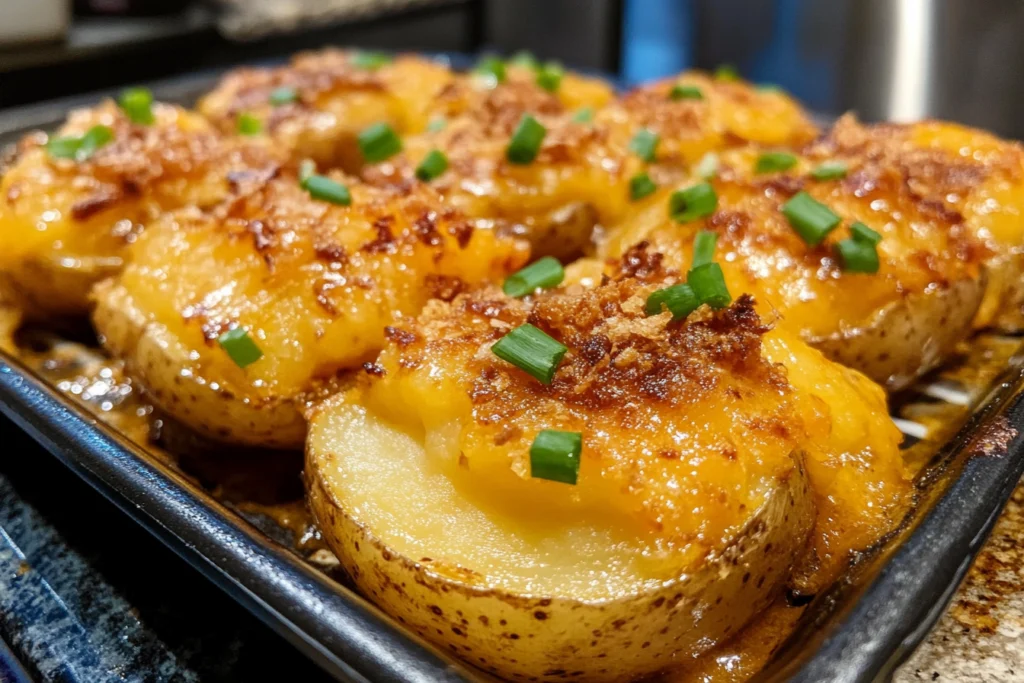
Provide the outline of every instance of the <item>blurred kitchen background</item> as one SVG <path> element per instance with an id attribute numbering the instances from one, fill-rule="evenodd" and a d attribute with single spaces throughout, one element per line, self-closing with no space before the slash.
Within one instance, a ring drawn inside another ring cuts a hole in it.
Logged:
<path id="1" fill-rule="evenodd" d="M 853 109 L 866 119 L 911 119 L 934 115 L 988 128 L 1007 136 L 1024 137 L 1024 117 L 1019 115 L 1024 59 L 1024 3 L 1019 0 L 609 0 L 0 0 L 0 108 L 125 84 L 219 68 L 243 61 L 273 60 L 300 49 L 332 44 L 404 50 L 472 52 L 529 50 L 541 57 L 615 75 L 626 85 L 693 66 L 707 68 L 730 62 L 752 81 L 779 84 L 825 115 Z"/>

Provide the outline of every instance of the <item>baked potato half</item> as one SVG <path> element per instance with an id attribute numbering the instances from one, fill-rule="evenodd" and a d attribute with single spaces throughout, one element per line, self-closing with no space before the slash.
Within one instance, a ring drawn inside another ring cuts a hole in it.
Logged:
<path id="1" fill-rule="evenodd" d="M 899 435 L 888 419 L 881 390 L 856 373 L 836 366 L 786 333 L 768 332 L 746 296 L 719 312 L 702 307 L 680 322 L 667 312 L 647 317 L 644 300 L 663 283 L 625 277 L 590 289 L 574 286 L 524 301 L 487 290 L 461 296 L 452 303 L 431 302 L 417 321 L 404 324 L 357 387 L 312 409 L 306 468 L 308 500 L 324 536 L 360 589 L 405 625 L 487 671 L 512 679 L 620 681 L 651 673 L 705 651 L 738 629 L 778 594 L 798 566 L 807 575 L 834 576 L 841 544 L 864 542 L 857 528 L 879 523 L 875 512 L 891 513 L 908 486 L 897 451 Z M 547 385 L 493 355 L 492 344 L 528 322 L 566 346 L 567 353 Z M 537 449 L 543 429 L 579 433 L 578 479 L 551 475 Z M 802 362 L 799 390 L 787 380 L 791 362 Z M 838 400 L 848 416 L 830 416 L 828 400 Z M 862 504 L 879 507 L 858 520 Z"/>
<path id="2" fill-rule="evenodd" d="M 386 123 L 399 133 L 417 133 L 426 127 L 433 104 L 438 96 L 455 81 L 456 76 L 445 64 L 413 55 L 390 56 L 353 50 L 326 49 L 297 55 L 288 65 L 274 68 L 239 68 L 228 73 L 216 87 L 199 101 L 198 111 L 224 133 L 235 133 L 239 128 L 239 117 L 251 117 L 259 124 L 260 135 L 271 138 L 275 147 L 284 151 L 292 158 L 310 158 L 329 168 L 338 167 L 353 173 L 365 162 L 358 143 L 359 134 L 374 124 Z"/>
<path id="3" fill-rule="evenodd" d="M 815 146 L 817 153 L 848 163 L 852 174 L 857 174 L 867 159 L 871 164 L 901 169 L 906 192 L 917 197 L 922 204 L 930 205 L 935 213 L 945 213 L 946 222 L 959 230 L 967 230 L 991 252 L 984 262 L 987 274 L 984 300 L 975 319 L 976 328 L 991 326 L 1006 331 L 1024 330 L 1024 147 L 1018 142 L 1002 140 L 986 132 L 947 122 L 925 121 L 909 124 L 886 124 L 864 125 L 848 114 Z"/>
<path id="4" fill-rule="evenodd" d="M 987 249 L 953 212 L 914 191 L 905 181 L 904 165 L 880 162 L 869 153 L 836 162 L 831 144 L 809 146 L 800 153 L 748 147 L 721 152 L 716 176 L 708 182 L 697 176 L 650 197 L 645 208 L 609 231 L 598 251 L 601 256 L 616 259 L 641 242 L 663 255 L 666 265 L 684 272 L 689 268 L 697 235 L 706 230 L 716 236 L 720 263 L 731 289 L 755 294 L 766 315 L 779 315 L 778 324 L 794 331 L 838 362 L 855 368 L 895 391 L 950 356 L 958 342 L 968 335 L 985 290 Z M 694 188 L 703 189 L 708 206 L 694 214 L 674 203 Z M 850 245 L 857 252 L 847 261 Z"/>
<path id="5" fill-rule="evenodd" d="M 373 358 L 383 342 L 388 324 L 417 311 L 431 297 L 451 298 L 462 289 L 515 271 L 526 258 L 526 246 L 516 239 L 474 227 L 424 186 L 407 188 L 403 193 L 361 186 L 340 175 L 317 178 L 351 194 L 348 205 L 311 197 L 295 177 L 287 174 L 265 182 L 213 212 L 185 210 L 168 215 L 145 232 L 130 246 L 129 265 L 118 277 L 96 286 L 94 324 L 106 349 L 126 362 L 130 371 L 166 413 L 206 436 L 234 444 L 297 449 L 303 442 L 306 426 L 299 412 L 305 400 L 334 386 L 343 372 Z"/>
<path id="6" fill-rule="evenodd" d="M 150 123 L 136 123 L 111 100 L 94 107 L 73 112 L 61 130 L 49 138 L 41 132 L 22 139 L 13 162 L 0 176 L 0 276 L 15 302 L 33 317 L 82 316 L 88 312 L 88 293 L 93 283 L 118 272 L 123 264 L 125 250 L 147 224 L 164 211 L 190 205 L 209 207 L 223 200 L 249 177 L 275 173 L 280 164 L 275 155 L 261 145 L 223 138 L 201 117 L 178 107 L 152 103 Z M 69 158 L 73 143 L 94 136 L 90 153 Z"/>

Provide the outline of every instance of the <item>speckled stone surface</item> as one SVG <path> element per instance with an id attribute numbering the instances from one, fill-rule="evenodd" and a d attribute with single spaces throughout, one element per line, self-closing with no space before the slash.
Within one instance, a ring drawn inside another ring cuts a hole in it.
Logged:
<path id="1" fill-rule="evenodd" d="M 894 683 L 909 683 L 919 681 L 945 681 L 955 683 L 1009 683 L 1024 682 L 1024 483 L 1018 488 L 949 608 L 927 640 L 893 677 Z"/>
<path id="2" fill-rule="evenodd" d="M 324 682 L 330 679 L 289 645 L 7 422 L 0 417 L 0 636 L 36 680 L 70 683 L 145 682 L 163 683 L 279 681 Z M 7 681 L 0 665 L 0 681 Z"/>

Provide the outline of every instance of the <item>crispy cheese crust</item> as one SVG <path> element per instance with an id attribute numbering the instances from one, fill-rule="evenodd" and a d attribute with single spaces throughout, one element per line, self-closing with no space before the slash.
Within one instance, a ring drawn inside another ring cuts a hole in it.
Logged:
<path id="1" fill-rule="evenodd" d="M 467 287 L 500 278 L 524 264 L 526 248 L 515 239 L 477 228 L 423 186 L 401 192 L 353 186 L 351 206 L 338 206 L 311 198 L 294 176 L 284 176 L 256 184 L 211 214 L 188 210 L 169 215 L 146 231 L 131 247 L 130 264 L 119 278 L 98 288 L 97 328 L 115 355 L 131 358 L 156 335 L 164 348 L 179 350 L 173 361 L 185 367 L 148 368 L 136 362 L 133 368 L 167 411 L 206 434 L 247 443 L 270 435 L 245 432 L 247 425 L 218 424 L 215 415 L 195 410 L 175 397 L 181 371 L 228 391 L 235 401 L 296 401 L 318 382 L 372 358 L 383 341 L 386 325 L 418 310 L 431 297 L 450 298 Z M 244 327 L 264 353 L 262 359 L 245 369 L 237 367 L 215 340 L 234 327 Z M 300 429 L 284 438 L 272 437 L 277 445 L 297 446 L 303 436 Z"/>
<path id="2" fill-rule="evenodd" d="M 237 178 L 254 173 L 274 173 L 282 161 L 265 147 L 219 136 L 201 117 L 173 105 L 153 104 L 155 122 L 151 125 L 134 125 L 111 100 L 92 108 L 75 111 L 57 135 L 79 136 L 96 124 L 110 127 L 114 138 L 86 161 L 51 158 L 45 149 L 46 135 L 30 135 L 21 142 L 15 162 L 0 177 L 0 272 L 29 316 L 80 315 L 86 313 L 88 289 L 93 283 L 118 271 L 123 264 L 124 250 L 146 225 L 164 212 L 186 206 L 211 207 L 228 197 Z"/>

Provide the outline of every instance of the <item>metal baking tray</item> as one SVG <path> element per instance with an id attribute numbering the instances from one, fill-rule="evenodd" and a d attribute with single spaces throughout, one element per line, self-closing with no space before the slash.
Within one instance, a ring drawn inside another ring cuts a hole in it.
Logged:
<path id="1" fill-rule="evenodd" d="M 847 683 L 885 680 L 927 634 L 948 603 L 1024 471 L 1024 349 L 1020 339 L 982 335 L 965 344 L 960 362 L 934 374 L 893 400 L 894 416 L 907 435 L 907 454 L 921 463 L 915 506 L 898 531 L 858 559 L 844 578 L 806 604 L 794 630 L 778 643 L 758 679 Z M 296 550 L 294 531 L 221 495 L 207 481 L 105 424 L 73 388 L 31 365 L 25 354 L 0 352 L 0 410 L 82 478 L 335 677 L 345 681 L 468 681 L 494 680 L 423 642 L 365 600 L 324 564 Z M 107 93 L 99 93 L 0 112 L 0 150 L 33 129 L 52 129 L 63 121 L 69 109 L 94 102 Z M 213 85 L 217 73 L 206 73 L 149 85 L 159 99 L 188 105 Z"/>

